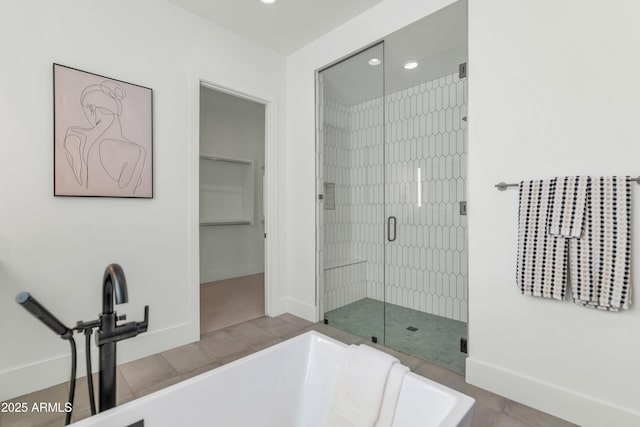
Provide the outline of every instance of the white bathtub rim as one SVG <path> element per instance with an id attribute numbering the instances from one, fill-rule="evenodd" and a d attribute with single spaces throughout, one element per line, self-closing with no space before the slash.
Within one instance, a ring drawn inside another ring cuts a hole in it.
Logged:
<path id="1" fill-rule="evenodd" d="M 117 406 L 109 410 L 76 422 L 71 425 L 85 426 L 85 420 L 87 426 L 98 425 L 104 419 L 111 417 L 115 411 L 126 411 L 141 407 L 160 396 L 175 392 L 199 382 L 208 380 L 211 375 L 233 369 L 238 366 L 249 362 L 266 354 L 281 350 L 286 345 L 304 345 L 306 352 L 307 364 L 310 363 L 309 353 L 314 341 L 321 343 L 329 343 L 345 350 L 348 345 L 316 331 L 312 330 L 253 353 L 190 378 L 149 394 Z M 474 399 L 456 390 L 412 372 L 406 372 L 405 379 L 426 383 L 432 388 L 438 389 L 449 395 L 457 402 L 441 422 L 441 427 L 455 427 L 465 415 L 469 418 L 475 403 Z"/>

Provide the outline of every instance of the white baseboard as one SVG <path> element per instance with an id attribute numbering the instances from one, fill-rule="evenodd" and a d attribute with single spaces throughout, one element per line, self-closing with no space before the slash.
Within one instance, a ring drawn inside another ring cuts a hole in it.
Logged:
<path id="1" fill-rule="evenodd" d="M 640 426 L 640 412 L 626 408 L 550 384 L 469 358 L 466 362 L 466 379 L 469 383 L 545 412 L 584 427 L 600 427 L 604 426 L 631 427 Z"/>
<path id="2" fill-rule="evenodd" d="M 286 310 L 289 313 L 315 323 L 319 320 L 316 318 L 316 307 L 300 301 L 290 298 L 284 298 Z"/>
<path id="3" fill-rule="evenodd" d="M 263 262 L 258 264 L 254 264 L 219 268 L 203 271 L 201 272 L 200 283 L 204 283 L 238 277 L 262 273 L 265 271 L 265 266 Z"/>
<path id="4" fill-rule="evenodd" d="M 64 355 L 0 372 L 0 402 L 9 399 L 69 381 L 71 364 L 70 353 Z M 199 340 L 198 329 L 191 324 L 185 323 L 162 330 L 142 334 L 132 339 L 118 342 L 118 365 L 192 342 Z M 78 349 L 77 366 L 77 378 L 86 375 L 84 344 L 84 336 L 78 333 L 75 337 Z M 98 372 L 98 351 L 92 342 L 92 368 L 94 372 Z M 79 394 L 85 391 L 75 391 Z"/>

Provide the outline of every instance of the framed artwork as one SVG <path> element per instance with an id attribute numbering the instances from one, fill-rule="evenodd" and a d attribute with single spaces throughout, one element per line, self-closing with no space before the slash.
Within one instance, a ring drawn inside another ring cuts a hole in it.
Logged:
<path id="1" fill-rule="evenodd" d="M 54 196 L 82 196 L 148 198 L 153 198 L 153 122 L 153 94 L 152 89 L 53 63 L 54 95 Z"/>

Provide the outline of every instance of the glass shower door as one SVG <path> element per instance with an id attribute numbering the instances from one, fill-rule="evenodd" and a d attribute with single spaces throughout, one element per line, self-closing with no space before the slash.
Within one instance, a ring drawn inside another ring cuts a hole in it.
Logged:
<path id="1" fill-rule="evenodd" d="M 385 186 L 385 345 L 433 362 L 459 372 L 464 372 L 465 355 L 461 350 L 461 340 L 467 337 L 466 156 L 466 77 L 461 63 L 466 61 L 466 45 L 432 55 L 423 46 L 407 54 L 410 39 L 434 27 L 434 19 L 456 21 L 467 15 L 461 4 L 453 8 L 446 8 L 386 38 L 387 61 L 385 65 Z"/>
<path id="2" fill-rule="evenodd" d="M 318 218 L 319 264 L 318 285 L 324 322 L 365 339 L 383 343 L 384 336 L 384 211 L 384 152 L 383 85 L 384 43 L 379 43 L 318 73 L 317 101 L 319 114 L 318 121 Z"/>

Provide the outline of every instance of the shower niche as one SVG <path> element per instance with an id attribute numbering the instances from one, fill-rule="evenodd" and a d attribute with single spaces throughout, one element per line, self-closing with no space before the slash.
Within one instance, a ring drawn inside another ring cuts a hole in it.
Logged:
<path id="1" fill-rule="evenodd" d="M 467 306 L 467 216 L 460 206 L 467 206 L 467 47 L 466 2 L 459 1 L 386 37 L 380 42 L 345 59 L 318 71 L 316 80 L 317 200 L 317 282 L 319 315 L 329 324 L 361 337 L 409 353 L 459 372 L 464 372 L 465 354 L 460 351 L 460 339 L 466 338 Z"/>

